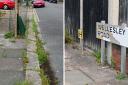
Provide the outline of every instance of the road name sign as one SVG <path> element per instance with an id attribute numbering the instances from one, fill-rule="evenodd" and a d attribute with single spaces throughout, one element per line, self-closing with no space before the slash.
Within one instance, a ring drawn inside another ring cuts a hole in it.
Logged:
<path id="1" fill-rule="evenodd" d="M 128 27 L 127 27 L 124 25 L 121 26 L 115 25 L 104 24 L 99 22 L 96 22 L 96 38 L 100 39 L 113 43 L 126 47 L 128 47 Z"/>

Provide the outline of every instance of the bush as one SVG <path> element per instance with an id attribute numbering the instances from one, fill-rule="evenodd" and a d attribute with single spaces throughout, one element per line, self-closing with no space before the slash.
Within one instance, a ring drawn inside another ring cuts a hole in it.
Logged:
<path id="1" fill-rule="evenodd" d="M 3 36 L 7 39 L 8 38 L 13 38 L 14 37 L 14 33 L 12 32 L 8 32 Z"/>

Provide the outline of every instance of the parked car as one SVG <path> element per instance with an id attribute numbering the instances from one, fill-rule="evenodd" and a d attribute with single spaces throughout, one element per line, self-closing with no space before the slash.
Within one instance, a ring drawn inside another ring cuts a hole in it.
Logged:
<path id="1" fill-rule="evenodd" d="M 50 3 L 57 3 L 57 0 L 49 0 Z"/>
<path id="2" fill-rule="evenodd" d="M 14 9 L 15 7 L 15 1 L 13 0 L 0 0 L 0 9 L 4 9 L 5 10 L 10 9 Z"/>
<path id="3" fill-rule="evenodd" d="M 32 3 L 34 8 L 37 7 L 45 7 L 45 1 L 43 0 L 36 0 L 32 1 Z"/>

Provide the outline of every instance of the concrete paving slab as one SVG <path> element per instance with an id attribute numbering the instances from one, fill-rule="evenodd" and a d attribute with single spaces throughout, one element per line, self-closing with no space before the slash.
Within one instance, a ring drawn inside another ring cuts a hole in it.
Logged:
<path id="1" fill-rule="evenodd" d="M 8 70 L 10 71 L 6 70 L 1 71 L 0 69 L 0 85 L 13 85 L 18 81 L 22 81 L 24 79 L 24 75 L 25 76 L 23 71 L 14 71 Z"/>
<path id="2" fill-rule="evenodd" d="M 81 74 L 84 74 L 82 75 L 76 75 L 81 78 L 84 75 L 93 81 L 92 83 L 90 82 L 89 81 L 88 85 L 128 85 L 128 83 L 127 79 L 124 81 L 117 81 L 116 76 L 116 74 L 115 69 L 114 71 L 111 67 L 110 69 L 109 66 L 104 66 L 104 67 L 100 65 L 97 64 L 94 56 L 86 50 L 83 55 L 79 54 L 82 52 L 78 49 L 73 49 L 72 46 L 66 46 L 65 55 L 66 53 L 65 58 L 66 63 L 65 66 L 66 66 L 65 70 L 66 72 L 71 71 L 71 72 L 75 70 L 77 69 L 80 70 Z M 66 83 L 70 84 L 70 83 L 67 81 L 78 82 L 80 81 L 78 80 L 73 79 L 75 78 L 70 79 L 70 76 L 74 76 L 75 74 L 74 75 L 71 73 L 67 75 L 65 76 L 67 76 L 69 80 L 66 80 Z M 78 84 L 81 85 L 86 85 L 84 84 Z M 75 85 L 73 84 L 71 84 L 71 85 Z M 84 80 L 83 81 L 84 83 Z"/>
<path id="3" fill-rule="evenodd" d="M 23 63 L 21 58 L 0 58 L 0 71 L 5 71 L 3 70 L 7 71 L 5 70 L 10 71 L 14 71 L 12 70 L 17 71 L 23 71 Z"/>
<path id="4" fill-rule="evenodd" d="M 94 82 L 92 80 L 87 77 L 87 76 L 83 74 L 78 70 L 73 70 L 71 71 L 66 71 L 65 74 L 66 79 L 65 79 L 67 84 L 65 85 L 85 85 L 89 83 Z"/>
<path id="5" fill-rule="evenodd" d="M 0 34 L 0 45 L 1 43 L 0 50 L 0 85 L 14 85 L 16 82 L 24 80 L 25 76 L 25 75 L 22 58 L 23 56 L 23 52 L 24 52 L 26 47 L 25 42 L 25 40 L 21 39 L 17 39 L 15 43 L 10 42 L 9 39 L 4 39 L 3 34 Z"/>

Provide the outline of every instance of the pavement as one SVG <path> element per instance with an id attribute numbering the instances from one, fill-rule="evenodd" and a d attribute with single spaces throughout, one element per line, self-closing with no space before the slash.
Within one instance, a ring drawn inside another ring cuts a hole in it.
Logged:
<path id="1" fill-rule="evenodd" d="M 91 55 L 93 54 L 89 52 L 91 51 L 85 50 L 84 49 L 84 53 L 85 54 L 81 55 L 81 52 L 78 46 L 76 45 L 66 45 L 65 50 L 65 85 L 128 85 L 128 81 L 127 79 L 125 80 L 117 80 L 116 77 L 116 71 L 113 69 L 107 66 L 102 66 L 97 64 L 96 61 L 95 57 Z"/>
<path id="2" fill-rule="evenodd" d="M 10 41 L 9 39 L 4 39 L 3 34 L 0 34 L 0 85 L 14 85 L 16 82 L 24 80 L 25 76 L 25 73 L 23 69 L 23 64 L 22 60 L 23 54 L 25 47 L 25 41 L 22 39 L 15 40 L 17 41 L 15 43 Z"/>
<path id="3" fill-rule="evenodd" d="M 51 65 L 52 68 L 55 73 L 55 75 L 58 79 L 59 83 L 59 85 L 63 85 L 63 4 L 61 3 L 57 4 L 51 3 L 46 2 L 46 7 L 42 8 L 36 8 L 37 15 L 39 16 L 38 21 L 39 21 L 39 25 L 42 35 L 43 41 L 46 42 L 45 46 L 45 50 L 50 53 L 49 58 Z"/>

